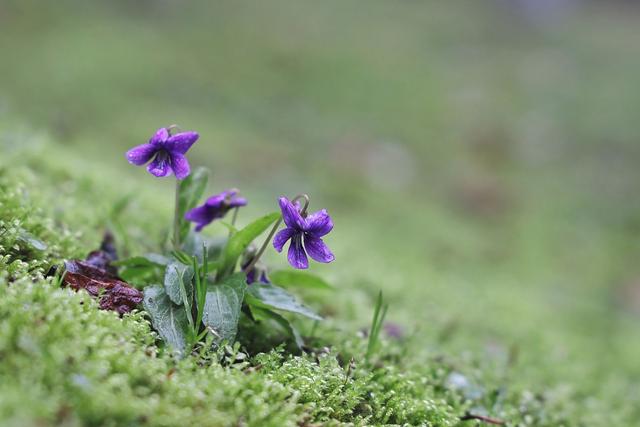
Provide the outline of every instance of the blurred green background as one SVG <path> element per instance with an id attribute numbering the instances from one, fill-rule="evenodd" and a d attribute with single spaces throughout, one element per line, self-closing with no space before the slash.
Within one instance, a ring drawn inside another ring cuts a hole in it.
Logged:
<path id="1" fill-rule="evenodd" d="M 640 167 L 640 7 L 629 1 L 473 0 L 449 2 L 408 0 L 248 1 L 61 1 L 1 0 L 0 5 L 0 116 L 48 133 L 60 149 L 94 162 L 110 163 L 121 175 L 147 181 L 144 170 L 130 167 L 124 159 L 124 150 L 147 141 L 156 128 L 174 123 L 200 132 L 201 140 L 191 152 L 192 164 L 211 167 L 215 191 L 237 185 L 252 199 L 251 212 L 273 207 L 277 196 L 310 193 L 313 208 L 328 208 L 337 227 L 327 241 L 338 257 L 334 265 L 315 267 L 338 283 L 343 302 L 336 302 L 337 318 L 347 318 L 351 305 L 383 288 L 391 304 L 390 319 L 418 333 L 427 348 L 442 340 L 449 349 L 481 351 L 489 355 L 514 347 L 519 349 L 518 375 L 544 381 L 576 384 L 585 396 L 614 391 L 622 398 L 640 400 Z M 358 313 L 351 317 L 364 327 L 368 319 Z M 156 186 L 170 200 L 170 184 Z"/>

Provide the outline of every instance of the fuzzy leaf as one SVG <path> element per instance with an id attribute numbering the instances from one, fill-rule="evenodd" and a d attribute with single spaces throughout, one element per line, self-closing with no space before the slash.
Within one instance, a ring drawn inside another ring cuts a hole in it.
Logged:
<path id="1" fill-rule="evenodd" d="M 223 267 L 228 271 L 232 271 L 237 261 L 240 256 L 254 240 L 270 227 L 273 223 L 279 219 L 281 215 L 279 212 L 274 212 L 257 219 L 233 235 L 229 240 L 223 252 Z"/>
<path id="2" fill-rule="evenodd" d="M 181 353 L 183 352 L 186 346 L 189 327 L 187 317 L 183 307 L 177 306 L 173 304 L 161 285 L 148 286 L 144 290 L 144 307 L 149 314 L 154 327 L 164 341 L 170 346 Z"/>
<path id="3" fill-rule="evenodd" d="M 275 271 L 269 274 L 269 278 L 274 284 L 285 287 L 300 287 L 318 289 L 333 289 L 333 287 L 323 279 L 313 274 L 304 271 L 294 270 L 278 270 L 280 271 Z"/>
<path id="4" fill-rule="evenodd" d="M 263 284 L 257 282 L 248 287 L 248 294 L 253 298 L 248 298 L 247 301 L 251 305 L 265 308 L 281 310 L 303 315 L 315 320 L 323 320 L 321 317 L 308 307 L 298 302 L 295 297 L 282 288 L 269 284 Z"/>
<path id="5" fill-rule="evenodd" d="M 186 178 L 179 183 L 178 196 L 178 216 L 180 223 L 180 241 L 184 241 L 188 234 L 192 224 L 184 219 L 186 212 L 196 207 L 206 188 L 208 179 L 208 174 L 206 169 L 202 168 L 197 168 Z"/>
<path id="6" fill-rule="evenodd" d="M 246 288 L 246 277 L 244 273 L 237 273 L 230 276 L 224 281 L 218 284 L 210 284 L 207 290 L 202 321 L 205 325 L 213 330 L 218 343 L 224 340 L 233 341 L 236 335 L 239 318 Z"/>
<path id="7" fill-rule="evenodd" d="M 188 301 L 192 301 L 194 288 L 192 281 L 194 274 L 193 267 L 185 265 L 180 262 L 175 261 L 168 265 L 165 271 L 164 284 L 165 292 L 174 304 L 181 305 L 184 303 L 181 288 L 181 282 L 184 286 Z"/>

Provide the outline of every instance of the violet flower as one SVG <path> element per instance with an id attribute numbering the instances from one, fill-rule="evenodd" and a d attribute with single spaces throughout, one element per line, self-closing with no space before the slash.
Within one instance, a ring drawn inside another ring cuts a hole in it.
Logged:
<path id="1" fill-rule="evenodd" d="M 227 190 L 206 200 L 204 204 L 189 211 L 185 215 L 185 219 L 197 224 L 195 231 L 199 232 L 207 225 L 217 219 L 223 218 L 231 209 L 247 205 L 247 199 L 237 196 L 238 190 Z"/>
<path id="2" fill-rule="evenodd" d="M 296 269 L 308 269 L 308 255 L 317 262 L 328 263 L 334 260 L 334 255 L 323 241 L 322 237 L 329 233 L 333 228 L 333 222 L 325 209 L 303 217 L 299 210 L 300 208 L 284 197 L 280 197 L 279 202 L 283 219 L 287 227 L 276 234 L 273 243 L 275 249 L 280 253 L 286 242 L 291 240 L 288 252 L 288 262 Z"/>
<path id="3" fill-rule="evenodd" d="M 383 328 L 385 332 L 389 337 L 397 339 L 401 339 L 403 338 L 405 334 L 404 329 L 401 325 L 394 323 L 390 322 L 383 324 Z"/>
<path id="4" fill-rule="evenodd" d="M 258 282 L 265 284 L 269 284 L 271 283 L 267 275 L 267 270 L 265 266 L 259 263 L 253 267 L 250 271 L 246 271 L 246 283 L 250 285 L 250 284 Z M 250 263 L 250 259 L 249 262 L 245 263 L 241 267 L 243 271 L 247 268 Z"/>
<path id="5" fill-rule="evenodd" d="M 187 177 L 190 173 L 190 165 L 185 155 L 191 146 L 196 142 L 199 137 L 198 133 L 193 131 L 183 132 L 171 135 L 171 128 L 159 128 L 147 144 L 140 145 L 130 150 L 126 153 L 127 160 L 132 164 L 141 166 L 152 160 L 147 167 L 148 172 L 157 177 L 164 177 L 174 173 L 177 179 L 181 180 Z"/>
<path id="6" fill-rule="evenodd" d="M 254 269 L 247 273 L 246 278 L 246 283 L 250 285 L 251 284 L 257 282 L 259 282 L 265 284 L 269 284 L 271 283 L 268 277 L 267 276 L 266 271 L 257 272 L 255 267 Z"/>
<path id="7" fill-rule="evenodd" d="M 261 262 L 257 262 L 251 266 L 253 262 L 257 254 L 257 249 L 254 245 L 250 245 L 245 251 L 241 263 L 241 270 L 246 273 L 246 282 L 249 286 L 253 283 L 258 282 L 265 284 L 271 284 L 267 274 L 267 267 Z M 250 270 L 247 269 L 252 266 Z"/>

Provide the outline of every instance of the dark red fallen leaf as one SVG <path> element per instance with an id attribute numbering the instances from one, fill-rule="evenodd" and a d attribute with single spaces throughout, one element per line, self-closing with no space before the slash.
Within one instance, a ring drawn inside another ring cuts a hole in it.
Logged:
<path id="1" fill-rule="evenodd" d="M 92 297 L 99 298 L 100 309 L 116 311 L 121 314 L 131 312 L 144 298 L 142 292 L 132 287 L 117 276 L 117 268 L 110 263 L 118 258 L 117 257 L 112 235 L 107 231 L 99 250 L 91 252 L 84 261 L 80 260 L 65 261 L 65 272 L 63 283 L 75 290 L 85 289 Z"/>
<path id="2" fill-rule="evenodd" d="M 107 271 L 94 266 L 85 261 L 75 260 L 65 262 L 66 273 L 64 277 L 64 283 L 75 290 L 85 289 L 91 296 L 100 298 L 99 304 L 101 309 L 116 311 L 121 314 L 127 313 L 133 310 L 136 306 L 142 302 L 143 296 L 142 292 L 132 287 L 116 276 Z"/>

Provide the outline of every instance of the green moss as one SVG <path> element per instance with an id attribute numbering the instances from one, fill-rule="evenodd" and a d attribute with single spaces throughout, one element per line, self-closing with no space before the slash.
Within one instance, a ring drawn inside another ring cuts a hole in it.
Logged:
<path id="1" fill-rule="evenodd" d="M 600 380 L 572 384 L 551 382 L 556 369 L 576 370 L 576 377 L 590 371 L 570 361 L 547 363 L 532 361 L 526 354 L 544 355 L 545 345 L 534 340 L 522 344 L 523 362 L 518 362 L 516 347 L 507 350 L 496 343 L 487 351 L 462 343 L 473 343 L 475 329 L 433 324 L 433 332 L 395 340 L 385 337 L 371 367 L 365 364 L 366 338 L 356 330 L 369 322 L 374 295 L 360 292 L 348 282 L 338 290 L 341 300 L 336 302 L 335 295 L 308 294 L 311 302 L 331 317 L 316 328 L 310 323 L 299 323 L 309 343 L 317 351 L 307 356 L 294 356 L 282 350 L 269 350 L 283 337 L 279 330 L 245 329 L 240 339 L 249 358 L 234 364 L 222 353 L 209 351 L 176 361 L 159 346 L 143 312 L 121 318 L 99 310 L 87 295 L 59 288 L 43 277 L 49 266 L 63 258 L 82 256 L 95 247 L 105 226 L 115 227 L 120 249 L 127 254 L 156 248 L 165 236 L 160 217 L 170 218 L 169 197 L 166 203 L 153 194 L 154 183 L 140 183 L 123 176 L 115 186 L 111 179 L 118 171 L 105 166 L 92 167 L 59 145 L 50 143 L 35 149 L 29 146 L 14 153 L 20 162 L 3 161 L 0 171 L 2 223 L 0 277 L 0 424 L 10 426 L 49 425 L 213 426 L 238 425 L 267 426 L 323 425 L 407 425 L 460 426 L 459 417 L 468 411 L 505 419 L 515 426 L 632 425 L 638 411 L 626 403 L 638 398 L 632 382 L 616 377 L 602 383 L 602 392 L 596 397 L 590 392 Z M 392 306 L 411 305 L 411 298 L 390 293 Z M 141 196 L 123 203 L 122 187 Z M 568 336 L 570 348 L 581 349 L 583 345 Z M 543 331 L 528 337 L 541 337 Z M 48 247 L 38 249 L 40 241 Z"/>
<path id="2" fill-rule="evenodd" d="M 157 426 L 192 425 L 210 426 L 239 424 L 283 426 L 310 423 L 334 424 L 347 423 L 363 424 L 395 422 L 417 424 L 432 422 L 450 426 L 458 417 L 449 405 L 437 406 L 421 392 L 411 388 L 400 400 L 394 388 L 403 381 L 381 383 L 369 370 L 359 369 L 352 372 L 338 362 L 344 358 L 338 353 L 293 357 L 279 351 L 260 353 L 244 364 L 227 366 L 226 359 L 210 351 L 178 361 L 156 346 L 156 336 L 142 312 L 120 318 L 113 313 L 98 310 L 95 302 L 85 294 L 62 289 L 44 276 L 49 267 L 64 258 L 80 256 L 92 249 L 84 241 L 96 240 L 85 236 L 101 221 L 114 223 L 113 216 L 95 212 L 96 191 L 100 189 L 100 198 L 117 197 L 117 192 L 102 179 L 92 178 L 76 171 L 82 162 L 72 156 L 62 161 L 57 157 L 42 156 L 42 152 L 25 150 L 18 153 L 26 167 L 3 167 L 0 177 L 3 216 L 2 251 L 0 278 L 0 421 L 7 426 L 45 425 L 147 425 Z M 361 352 L 366 344 L 362 337 L 352 344 L 342 333 L 328 333 L 322 340 L 343 341 L 342 354 Z M 78 179 L 81 184 L 66 194 L 50 190 Z M 265 349 L 283 337 L 271 332 L 272 340 L 248 345 Z M 118 231 L 124 233 L 139 226 L 134 221 Z M 66 229 L 67 224 L 81 224 L 74 235 Z M 77 206 L 73 211 L 60 210 L 59 206 Z M 129 252 L 136 247 L 123 244 L 122 249 Z M 41 172 L 37 176 L 28 172 L 35 167 Z M 142 223 L 149 213 L 135 219 Z M 59 215 L 58 221 L 51 220 L 50 215 Z M 151 246 L 155 243 L 147 242 L 140 246 Z"/>
<path id="3" fill-rule="evenodd" d="M 120 319 L 114 313 L 99 311 L 93 301 L 84 294 L 57 288 L 49 283 L 21 280 L 0 286 L 0 307 L 1 331 L 0 352 L 3 362 L 0 368 L 2 405 L 0 411 L 4 425 L 54 424 L 58 422 L 87 425 L 233 425 L 235 420 L 243 420 L 250 425 L 294 425 L 300 411 L 288 387 L 215 364 L 201 367 L 193 357 L 179 362 L 159 353 L 147 322 L 140 313 Z"/>
<path id="4" fill-rule="evenodd" d="M 0 218 L 0 273 L 12 279 L 25 277 L 42 278 L 51 265 L 60 260 L 63 255 L 69 255 L 77 252 L 78 247 L 74 242 L 72 234 L 61 227 L 56 227 L 54 221 L 31 203 L 29 189 L 24 177 L 15 176 L 17 171 L 11 171 L 12 177 L 6 168 L 1 168 L 0 173 L 0 204 L 2 212 Z"/>
<path id="5" fill-rule="evenodd" d="M 223 367 L 219 355 L 208 352 L 181 360 L 175 360 L 155 345 L 155 336 L 142 312 L 119 319 L 114 313 L 100 311 L 87 295 L 60 288 L 42 277 L 49 266 L 65 257 L 79 256 L 92 248 L 80 249 L 81 233 L 71 234 L 62 223 L 75 224 L 95 211 L 91 201 L 99 187 L 103 196 L 118 196 L 103 180 L 80 175 L 81 188 L 72 194 L 51 196 L 51 187 L 40 185 L 48 177 L 52 187 L 72 179 L 65 173 L 56 173 L 81 163 L 72 158 L 59 162 L 42 161 L 40 157 L 23 152 L 25 163 L 37 162 L 40 176 L 31 176 L 25 168 L 3 169 L 2 184 L 3 233 L 1 238 L 3 251 L 0 290 L 0 354 L 3 362 L 0 371 L 1 418 L 4 425 L 60 424 L 71 425 L 232 425 L 236 424 L 286 426 L 300 423 L 413 424 L 453 425 L 457 419 L 456 411 L 434 387 L 426 387 L 429 380 L 417 372 L 411 380 L 392 367 L 374 371 L 356 365 L 354 370 L 341 366 L 339 360 L 364 354 L 365 338 L 351 340 L 348 333 L 325 331 L 316 341 L 333 342 L 337 351 L 316 356 L 290 357 L 279 351 L 258 354 L 246 364 Z M 74 205 L 80 208 L 61 214 L 62 224 L 47 217 L 57 212 L 49 202 L 53 196 L 57 205 Z M 26 234 L 47 245 L 46 249 L 36 250 L 20 233 Z M 253 344 L 245 340 L 250 347 L 267 349 L 274 341 Z M 127 226 L 135 228 L 149 212 Z M 97 222 L 114 220 L 100 213 Z M 92 228 L 85 223 L 79 229 L 85 233 Z"/>

